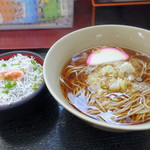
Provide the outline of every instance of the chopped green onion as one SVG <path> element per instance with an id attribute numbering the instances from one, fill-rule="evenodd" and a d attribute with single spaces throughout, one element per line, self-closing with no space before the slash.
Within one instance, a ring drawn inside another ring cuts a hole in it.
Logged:
<path id="1" fill-rule="evenodd" d="M 33 70 L 36 71 L 37 69 L 37 67 L 34 67 Z"/>
<path id="2" fill-rule="evenodd" d="M 34 76 L 34 81 L 36 81 L 37 77 L 37 75 Z"/>
<path id="3" fill-rule="evenodd" d="M 20 67 L 19 68 L 19 69 L 24 70 L 24 68 Z"/>
<path id="4" fill-rule="evenodd" d="M 8 78 L 4 78 L 5 81 L 10 82 L 10 79 Z"/>
<path id="5" fill-rule="evenodd" d="M 42 73 L 43 72 L 43 68 L 42 67 L 38 67 L 39 72 Z"/>
<path id="6" fill-rule="evenodd" d="M 33 90 L 37 90 L 38 88 L 37 89 L 38 84 L 36 83 L 35 82 L 32 86 Z"/>
<path id="7" fill-rule="evenodd" d="M 2 67 L 6 67 L 7 65 L 6 64 L 2 64 Z"/>
<path id="8" fill-rule="evenodd" d="M 9 80 L 9 82 L 5 84 L 5 88 L 6 88 L 10 89 L 16 86 L 18 84 L 15 82 L 10 82 Z"/>
<path id="9" fill-rule="evenodd" d="M 15 87 L 17 84 L 17 82 L 13 82 L 12 85 L 12 87 Z"/>
<path id="10" fill-rule="evenodd" d="M 9 81 L 6 85 L 5 83 L 5 88 L 9 88 L 8 89 L 12 88 L 12 87 L 10 82 Z"/>
<path id="11" fill-rule="evenodd" d="M 11 64 L 11 66 L 21 65 L 20 64 L 20 63 L 16 64 Z"/>
<path id="12" fill-rule="evenodd" d="M 7 90 L 4 91 L 2 91 L 2 93 L 7 94 L 10 92 Z"/>
<path id="13" fill-rule="evenodd" d="M 31 60 L 31 63 L 34 65 L 36 65 L 36 62 L 33 60 Z"/>
<path id="14" fill-rule="evenodd" d="M 33 90 L 37 90 L 39 88 L 33 88 Z"/>

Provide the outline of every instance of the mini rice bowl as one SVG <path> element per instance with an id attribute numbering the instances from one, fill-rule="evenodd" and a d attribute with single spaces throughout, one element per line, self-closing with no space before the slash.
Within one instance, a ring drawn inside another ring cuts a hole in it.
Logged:
<path id="1" fill-rule="evenodd" d="M 122 131 L 134 131 L 149 130 L 150 128 L 150 122 L 142 124 L 136 125 L 117 125 L 104 122 L 96 120 L 85 115 L 70 105 L 64 97 L 60 86 L 59 78 L 63 67 L 66 62 L 70 58 L 75 54 L 83 50 L 98 46 L 117 46 L 132 49 L 146 54 L 150 56 L 150 50 L 149 52 L 150 47 L 149 42 L 150 44 L 150 31 L 143 29 L 135 27 L 122 25 L 101 25 L 99 26 L 94 26 L 81 29 L 73 32 L 63 37 L 54 44 L 50 49 L 45 57 L 43 69 L 44 69 L 44 77 L 46 85 L 48 89 L 57 102 L 61 104 L 63 107 L 76 116 L 86 122 L 92 126 L 103 130 L 119 132 Z"/>
<path id="2" fill-rule="evenodd" d="M 23 81 L 12 81 L 10 82 L 9 80 L 3 83 L 3 82 L 2 78 L 0 84 L 2 88 L 1 89 L 1 93 L 0 98 L 1 96 L 0 105 L 0 112 L 1 122 L 16 118 L 26 114 L 34 110 L 38 107 L 38 103 L 40 103 L 40 96 L 42 96 L 45 88 L 45 85 L 43 77 L 43 73 L 36 73 L 36 77 L 33 77 L 37 80 L 38 80 L 38 76 L 40 76 L 40 85 L 36 86 L 34 85 L 32 77 L 34 74 L 31 69 L 37 70 L 37 65 L 42 69 L 43 63 L 43 58 L 39 55 L 36 53 L 28 51 L 12 51 L 14 52 L 9 52 L 1 54 L 0 56 L 1 72 L 11 70 L 15 70 L 19 68 L 17 67 L 23 68 L 27 69 L 26 70 L 24 74 Z M 20 59 L 21 65 L 17 63 L 19 61 L 16 59 Z M 25 61 L 30 61 L 30 60 L 32 61 L 25 64 Z M 30 63 L 32 64 L 32 68 L 30 67 Z M 15 86 L 13 88 L 12 84 L 13 85 Z"/>

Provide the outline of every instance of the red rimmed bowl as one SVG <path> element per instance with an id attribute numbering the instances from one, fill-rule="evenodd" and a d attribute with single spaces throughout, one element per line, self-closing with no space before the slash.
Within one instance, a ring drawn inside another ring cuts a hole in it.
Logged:
<path id="1" fill-rule="evenodd" d="M 26 97 L 22 99 L 17 101 L 10 104 L 0 105 L 0 123 L 2 123 L 9 120 L 24 116 L 25 115 L 33 111 L 41 104 L 42 98 L 42 97 L 44 94 L 46 86 L 45 87 L 44 79 L 43 82 L 38 89 L 33 92 L 33 93 Z M 7 60 L 18 54 L 22 54 L 22 55 L 34 58 L 36 62 L 37 62 L 43 66 L 43 63 L 44 59 L 38 54 L 34 52 L 28 51 L 11 51 L 13 52 L 8 52 L 1 54 L 0 55 L 0 60 Z"/>

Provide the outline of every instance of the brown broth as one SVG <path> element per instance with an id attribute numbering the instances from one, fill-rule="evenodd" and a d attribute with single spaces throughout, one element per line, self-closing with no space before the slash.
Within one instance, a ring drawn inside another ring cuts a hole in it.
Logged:
<path id="1" fill-rule="evenodd" d="M 84 114 L 88 116 L 98 120 L 102 120 L 109 123 L 116 124 L 139 124 L 144 122 L 149 121 L 149 119 L 147 120 L 138 121 L 134 121 L 134 115 L 130 116 L 132 117 L 127 117 L 123 122 L 115 121 L 114 122 L 111 118 L 113 115 L 111 111 L 97 113 L 95 114 L 89 114 L 87 111 L 91 109 L 96 109 L 96 107 L 94 106 L 88 106 L 87 98 L 86 97 L 84 91 L 80 93 L 80 95 L 76 97 L 72 92 L 72 90 L 66 86 L 64 86 L 62 85 L 62 81 L 61 79 L 60 83 L 63 94 L 67 101 L 75 108 Z M 74 64 L 77 66 L 81 65 L 86 66 L 87 66 L 86 61 L 87 58 L 90 53 L 92 52 L 93 48 L 92 49 L 84 50 L 77 54 L 67 61 L 63 68 L 61 73 L 61 77 L 65 77 L 66 72 L 68 71 L 67 67 L 72 65 Z M 137 53 L 141 55 L 136 56 L 136 58 L 148 63 L 150 62 L 150 58 L 149 57 L 134 50 L 129 49 L 125 48 L 121 48 L 123 51 L 129 55 L 129 57 L 135 56 Z M 115 102 L 116 96 L 120 96 L 127 97 L 126 93 L 118 92 L 113 95 L 113 93 L 110 94 L 110 96 Z M 75 77 L 75 73 L 73 73 L 67 80 L 67 84 L 72 88 L 71 84 L 70 84 Z M 86 79 L 88 75 L 89 74 L 84 74 L 84 78 Z M 84 83 L 86 82 L 84 81 L 80 81 Z M 85 90 L 89 90 L 88 88 Z M 145 78 L 147 77 L 142 77 Z"/>

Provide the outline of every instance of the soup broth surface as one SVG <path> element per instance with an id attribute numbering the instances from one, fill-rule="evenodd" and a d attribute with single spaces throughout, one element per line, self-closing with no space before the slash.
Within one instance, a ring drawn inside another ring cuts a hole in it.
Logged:
<path id="1" fill-rule="evenodd" d="M 111 62 L 111 63 L 96 65 L 87 65 L 86 61 L 89 55 L 99 47 L 95 47 L 97 48 L 93 48 L 81 51 L 67 61 L 62 70 L 60 77 L 60 83 L 63 94 L 67 101 L 74 107 L 81 112 L 88 116 L 98 120 L 103 121 L 114 124 L 138 124 L 146 122 L 150 120 L 150 58 L 147 56 L 137 51 L 125 48 L 115 47 L 129 55 L 129 59 L 127 60 Z"/>

